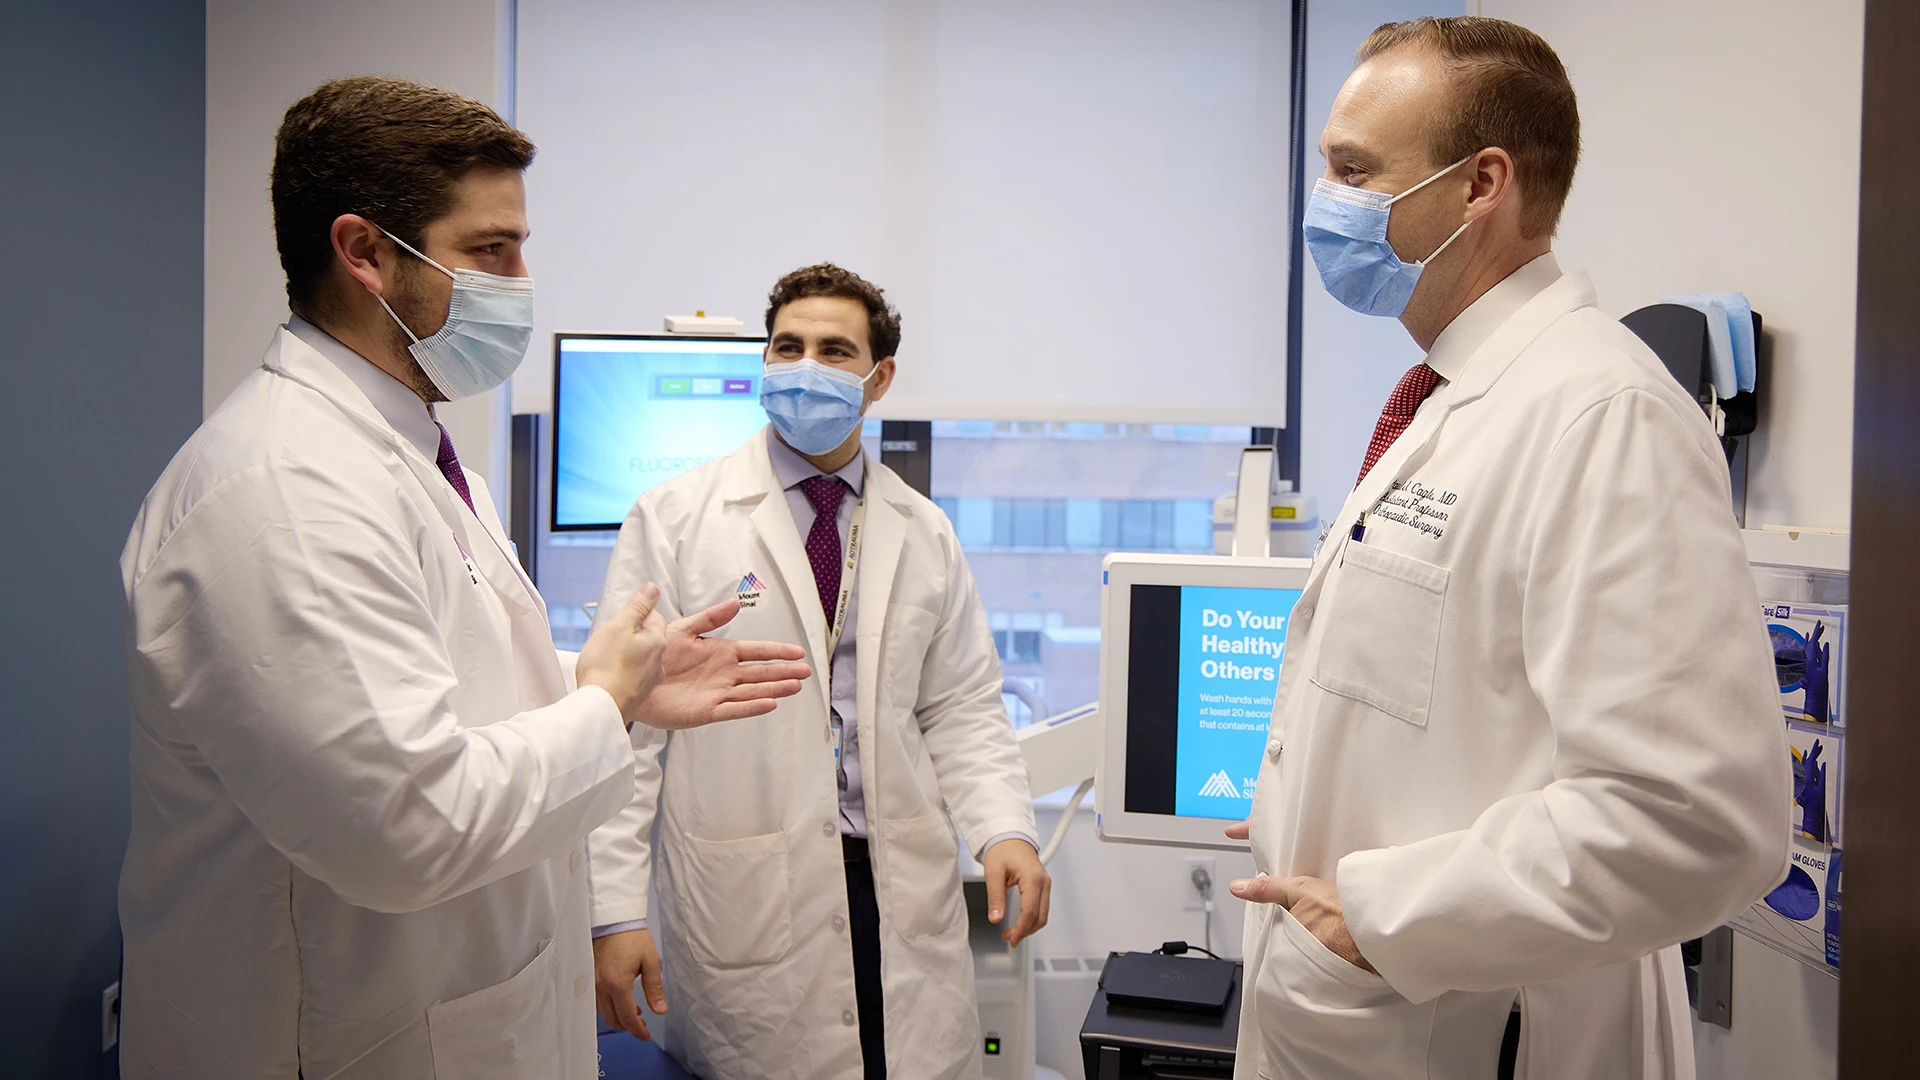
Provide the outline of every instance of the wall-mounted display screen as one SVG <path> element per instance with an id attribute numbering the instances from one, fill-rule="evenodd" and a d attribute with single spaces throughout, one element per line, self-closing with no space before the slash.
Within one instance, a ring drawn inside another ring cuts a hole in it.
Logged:
<path id="1" fill-rule="evenodd" d="M 765 338 L 555 334 L 554 444 L 551 528 L 555 531 L 616 529 L 642 492 L 739 447 L 767 422 L 758 400 Z"/>

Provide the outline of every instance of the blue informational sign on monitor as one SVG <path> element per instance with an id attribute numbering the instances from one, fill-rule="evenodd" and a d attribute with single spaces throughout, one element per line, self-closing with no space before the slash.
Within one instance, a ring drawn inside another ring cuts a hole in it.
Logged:
<path id="1" fill-rule="evenodd" d="M 1185 586 L 1180 594 L 1179 661 L 1174 811 L 1176 815 L 1239 820 L 1250 815 L 1255 782 L 1263 755 L 1290 613 L 1301 594 L 1299 590 Z"/>
<path id="2" fill-rule="evenodd" d="M 758 400 L 765 340 L 558 335 L 556 348 L 554 414 L 555 434 L 552 529 L 617 529 L 640 493 L 740 447 L 767 422 Z"/>

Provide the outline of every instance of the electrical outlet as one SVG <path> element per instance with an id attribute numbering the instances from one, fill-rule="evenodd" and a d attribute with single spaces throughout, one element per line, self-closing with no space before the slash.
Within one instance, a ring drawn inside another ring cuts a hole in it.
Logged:
<path id="1" fill-rule="evenodd" d="M 1184 893 L 1185 897 L 1184 910 L 1193 911 L 1204 911 L 1208 901 L 1216 899 L 1219 888 L 1214 859 L 1209 857 L 1189 857 L 1185 861 Z M 1204 889 L 1201 884 L 1201 880 L 1207 884 Z"/>
<path id="2" fill-rule="evenodd" d="M 117 1045 L 120 1019 L 120 1002 L 121 986 L 117 980 L 103 991 L 101 1012 L 102 1032 L 102 1052 L 110 1051 Z"/>

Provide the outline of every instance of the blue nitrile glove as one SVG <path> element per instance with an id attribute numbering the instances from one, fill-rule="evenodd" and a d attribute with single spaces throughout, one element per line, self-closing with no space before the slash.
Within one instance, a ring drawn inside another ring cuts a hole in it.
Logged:
<path id="1" fill-rule="evenodd" d="M 1816 739 L 1800 763 L 1794 795 L 1802 810 L 1801 831 L 1817 842 L 1828 843 L 1825 801 L 1826 763 L 1819 761 L 1825 744 Z"/>
<path id="2" fill-rule="evenodd" d="M 1809 874 L 1800 866 L 1792 865 L 1787 878 L 1764 898 L 1764 902 L 1771 908 L 1787 918 L 1799 921 L 1811 919 L 1820 912 L 1820 900 L 1818 888 Z"/>
<path id="3" fill-rule="evenodd" d="M 1686 306 L 1699 311 L 1705 316 L 1709 341 L 1709 378 L 1717 396 L 1723 400 L 1741 392 L 1739 374 L 1730 321 L 1724 294 L 1701 294 L 1663 297 L 1660 303 Z"/>
<path id="4" fill-rule="evenodd" d="M 1824 629 L 1824 622 L 1816 621 L 1812 634 L 1806 644 L 1805 672 L 1803 678 L 1805 693 L 1803 710 L 1807 719 L 1822 722 L 1829 721 L 1829 665 L 1831 645 L 1820 642 Z"/>
<path id="5" fill-rule="evenodd" d="M 1726 308 L 1739 388 L 1743 392 L 1752 392 L 1756 387 L 1757 364 L 1757 342 L 1753 327 L 1751 304 L 1742 292 L 1719 293 Z"/>

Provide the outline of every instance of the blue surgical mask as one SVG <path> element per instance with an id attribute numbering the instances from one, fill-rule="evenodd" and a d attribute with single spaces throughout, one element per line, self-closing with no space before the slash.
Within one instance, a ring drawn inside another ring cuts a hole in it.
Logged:
<path id="1" fill-rule="evenodd" d="M 822 455 L 842 445 L 861 422 L 866 384 L 879 369 L 877 364 L 864 378 L 822 364 L 811 359 L 767 365 L 761 381 L 761 403 L 776 431 L 789 446 L 806 455 Z"/>
<path id="2" fill-rule="evenodd" d="M 1425 260 L 1403 263 L 1387 240 L 1391 204 L 1430 184 L 1472 158 L 1468 156 L 1396 196 L 1354 187 L 1319 178 L 1304 213 L 1303 238 L 1329 293 L 1346 306 L 1363 314 L 1394 318 L 1404 313 L 1423 269 L 1461 235 L 1471 222 L 1464 223 Z"/>
<path id="3" fill-rule="evenodd" d="M 451 402 L 488 391 L 506 382 L 524 359 L 533 326 L 533 279 L 500 276 L 469 269 L 449 270 L 390 233 L 386 234 L 392 241 L 455 280 L 448 316 L 442 328 L 429 339 L 418 339 L 381 296 L 377 299 L 412 342 L 408 350 L 433 385 Z"/>

